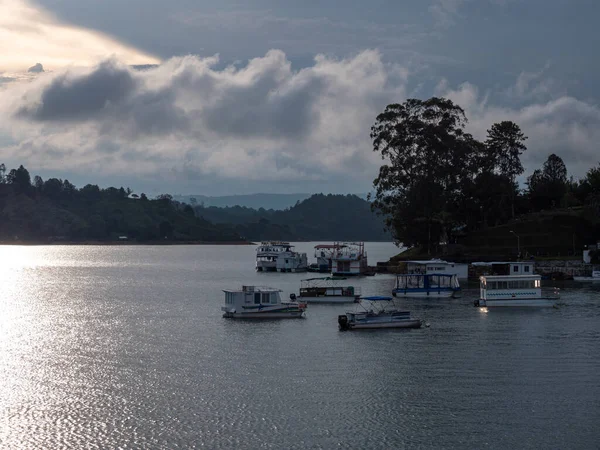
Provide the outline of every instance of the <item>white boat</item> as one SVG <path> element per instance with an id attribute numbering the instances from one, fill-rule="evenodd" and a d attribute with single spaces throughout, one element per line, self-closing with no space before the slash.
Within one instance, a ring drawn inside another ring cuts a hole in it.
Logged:
<path id="1" fill-rule="evenodd" d="M 555 306 L 559 296 L 556 288 L 552 295 L 542 295 L 541 282 L 541 275 L 506 275 L 502 276 L 480 276 L 480 299 L 474 302 L 474 306 L 485 307 L 550 307 Z"/>
<path id="2" fill-rule="evenodd" d="M 360 297 L 360 288 L 352 286 L 348 286 L 345 282 L 346 278 L 342 277 L 323 277 L 319 278 L 312 278 L 301 280 L 301 285 L 299 293 L 299 299 L 308 303 L 350 303 L 357 302 Z M 294 300 L 296 296 L 290 298 Z"/>
<path id="3" fill-rule="evenodd" d="M 599 281 L 600 283 L 600 270 L 593 270 L 591 276 L 589 277 L 583 277 L 577 276 L 573 277 L 574 282 L 575 281 Z"/>
<path id="4" fill-rule="evenodd" d="M 251 286 L 244 286 L 239 290 L 224 290 L 225 296 L 225 305 L 220 309 L 224 312 L 223 317 L 228 318 L 256 319 L 285 318 L 298 318 L 303 317 L 306 308 L 306 304 L 298 302 L 282 302 L 279 289 L 267 287 Z"/>
<path id="5" fill-rule="evenodd" d="M 367 329 L 398 328 L 419 328 L 423 325 L 421 320 L 411 318 L 409 311 L 403 311 L 388 307 L 393 301 L 393 297 L 374 296 L 370 297 L 361 297 L 359 305 L 360 309 L 338 316 L 338 324 L 341 331 Z M 384 303 L 382 307 L 375 305 Z"/>
<path id="6" fill-rule="evenodd" d="M 396 277 L 396 283 L 391 295 L 396 297 L 417 298 L 443 298 L 456 297 L 460 295 L 461 288 L 456 274 L 411 274 L 398 274 Z"/>
<path id="7" fill-rule="evenodd" d="M 344 243 L 335 243 L 336 248 L 334 249 L 331 260 L 332 262 L 332 275 L 336 276 L 348 276 L 365 275 L 368 270 L 367 254 L 364 247 L 364 242 L 354 243 L 350 242 Z"/>
<path id="8" fill-rule="evenodd" d="M 308 265 L 306 253 L 299 253 L 294 251 L 294 246 L 288 242 L 274 241 L 261 242 L 257 249 L 256 264 L 256 270 L 263 272 L 306 272 Z"/>

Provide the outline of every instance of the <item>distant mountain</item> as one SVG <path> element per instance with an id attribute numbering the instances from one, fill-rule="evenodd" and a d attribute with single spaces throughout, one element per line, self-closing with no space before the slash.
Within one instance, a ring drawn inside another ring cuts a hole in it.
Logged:
<path id="1" fill-rule="evenodd" d="M 242 195 L 220 196 L 188 195 L 177 195 L 173 196 L 174 200 L 194 205 L 198 205 L 206 207 L 213 207 L 224 208 L 237 206 L 256 209 L 265 208 L 263 209 L 283 210 L 290 208 L 314 195 L 306 193 L 286 194 L 278 194 L 258 193 L 256 194 Z M 366 199 L 367 194 L 358 194 L 357 196 L 361 198 Z"/>
<path id="2" fill-rule="evenodd" d="M 372 212 L 370 203 L 355 195 L 330 195 L 316 194 L 286 210 L 275 210 L 255 209 L 238 206 L 222 208 L 216 207 L 197 206 L 193 209 L 197 215 L 219 227 L 230 228 L 247 240 L 291 240 L 295 241 L 328 240 L 340 240 L 387 241 L 391 240 L 390 234 L 384 231 L 383 219 Z"/>

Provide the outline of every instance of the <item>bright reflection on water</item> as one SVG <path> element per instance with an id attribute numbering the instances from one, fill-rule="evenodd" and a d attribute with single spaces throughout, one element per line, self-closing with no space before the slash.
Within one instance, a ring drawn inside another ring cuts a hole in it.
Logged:
<path id="1" fill-rule="evenodd" d="M 408 331 L 338 332 L 336 317 L 348 307 L 341 305 L 310 305 L 306 319 L 249 323 L 221 319 L 222 289 L 247 284 L 269 285 L 283 289 L 285 296 L 297 291 L 304 274 L 255 274 L 253 246 L 61 246 L 36 247 L 0 246 L 0 448 L 271 448 L 275 449 L 334 448 L 598 448 L 600 415 L 600 285 L 567 283 L 561 286 L 563 305 L 558 309 L 531 311 L 489 311 L 471 306 L 479 291 L 474 286 L 457 299 L 436 301 L 404 300 L 397 302 L 431 324 L 429 328 Z M 394 277 L 379 275 L 350 281 L 362 287 L 363 294 L 390 295 Z M 367 244 L 371 265 L 398 252 L 388 244 Z M 297 249 L 310 252 L 314 243 L 301 243 Z"/>

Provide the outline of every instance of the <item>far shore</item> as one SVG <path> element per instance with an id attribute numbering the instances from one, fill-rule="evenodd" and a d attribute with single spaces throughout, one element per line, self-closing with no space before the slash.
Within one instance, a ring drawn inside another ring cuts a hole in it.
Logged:
<path id="1" fill-rule="evenodd" d="M 91 240 L 79 241 L 71 241 L 67 240 L 63 241 L 27 241 L 15 240 L 13 241 L 0 241 L 0 245 L 44 246 L 55 245 L 86 245 L 90 246 L 94 245 L 103 246 L 119 246 L 136 245 L 140 246 L 157 245 L 257 245 L 253 242 L 249 241 L 185 241 L 163 240 L 147 241 L 141 242 L 132 240 L 122 241 L 95 241 Z"/>

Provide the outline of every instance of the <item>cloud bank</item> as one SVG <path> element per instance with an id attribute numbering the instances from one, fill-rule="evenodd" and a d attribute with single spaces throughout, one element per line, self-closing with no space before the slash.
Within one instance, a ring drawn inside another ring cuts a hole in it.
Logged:
<path id="1" fill-rule="evenodd" d="M 385 63 L 378 51 L 364 51 L 351 58 L 337 60 L 319 54 L 310 67 L 294 70 L 283 51 L 273 50 L 240 66 L 218 67 L 218 57 L 189 56 L 171 59 L 158 66 L 139 71 L 112 58 L 90 68 L 75 68 L 40 74 L 32 82 L 7 84 L 0 92 L 0 114 L 8 118 L 0 127 L 0 137 L 9 135 L 13 143 L 3 145 L 0 138 L 0 156 L 32 166 L 102 177 L 117 174 L 148 181 L 172 187 L 193 184 L 194 180 L 209 179 L 214 183 L 213 192 L 245 192 L 269 185 L 277 191 L 292 191 L 304 184 L 306 193 L 322 189 L 357 192 L 368 190 L 382 161 L 372 150 L 369 133 L 376 116 L 388 103 L 405 101 L 411 74 L 401 66 Z M 528 104 L 518 108 L 502 107 L 488 103 L 489 96 L 468 83 L 455 87 L 440 82 L 436 93 L 450 98 L 467 110 L 469 130 L 482 139 L 493 122 L 513 119 L 529 137 L 527 151 L 523 159 L 528 172 L 541 165 L 550 153 L 556 153 L 564 159 L 571 173 L 579 177 L 590 167 L 599 163 L 596 145 L 600 137 L 600 110 L 598 106 L 567 96 L 552 97 L 544 90 L 544 99 L 538 96 L 544 77 L 523 74 L 507 92 L 528 99 Z"/>

